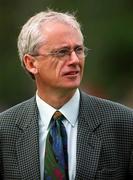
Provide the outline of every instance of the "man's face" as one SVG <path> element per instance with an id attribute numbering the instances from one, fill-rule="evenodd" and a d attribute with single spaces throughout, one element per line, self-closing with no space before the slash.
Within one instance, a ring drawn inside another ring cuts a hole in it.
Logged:
<path id="1" fill-rule="evenodd" d="M 84 66 L 84 57 L 80 58 L 79 59 L 73 50 L 71 54 L 67 55 L 69 56 L 61 57 L 59 58 L 58 56 L 50 54 L 51 53 L 55 53 L 59 52 L 61 48 L 65 49 L 70 50 L 83 47 L 83 39 L 81 33 L 75 29 L 68 25 L 61 23 L 48 23 L 46 28 L 46 25 L 44 29 L 42 25 L 42 33 L 47 37 L 46 42 L 46 44 L 42 45 L 37 53 L 41 55 L 47 55 L 45 56 L 39 56 L 35 57 L 35 65 L 37 70 L 35 76 L 36 81 L 37 85 L 37 88 L 45 91 L 46 90 L 50 90 L 54 89 L 57 90 L 76 89 L 80 84 L 82 78 Z"/>

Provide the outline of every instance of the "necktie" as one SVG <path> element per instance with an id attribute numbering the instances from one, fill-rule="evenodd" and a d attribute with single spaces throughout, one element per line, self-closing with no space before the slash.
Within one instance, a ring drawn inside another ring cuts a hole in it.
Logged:
<path id="1" fill-rule="evenodd" d="M 65 128 L 62 122 L 62 121 L 64 118 L 64 116 L 58 111 L 56 111 L 51 120 L 50 129 L 48 133 L 46 142 L 45 159 L 45 165 L 44 174 L 45 180 L 68 180 L 68 164 L 67 145 L 67 136 Z"/>

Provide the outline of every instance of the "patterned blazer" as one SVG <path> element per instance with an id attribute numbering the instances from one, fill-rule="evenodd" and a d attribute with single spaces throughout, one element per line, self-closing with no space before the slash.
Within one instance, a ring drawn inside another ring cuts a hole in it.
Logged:
<path id="1" fill-rule="evenodd" d="M 77 149 L 76 158 L 77 156 L 76 171 L 76 180 L 124 180 L 133 179 L 133 110 L 122 105 L 106 100 L 91 96 L 81 92 L 81 98 L 79 115 L 78 120 Z M 19 104 L 0 114 L 0 179 L 9 180 L 40 180 L 39 144 L 39 140 L 38 113 L 35 97 L 31 98 L 31 99 Z"/>

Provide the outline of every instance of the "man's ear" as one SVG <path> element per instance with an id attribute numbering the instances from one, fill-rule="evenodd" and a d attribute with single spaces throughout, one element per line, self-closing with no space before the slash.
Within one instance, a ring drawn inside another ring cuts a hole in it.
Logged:
<path id="1" fill-rule="evenodd" d="M 38 71 L 36 65 L 36 59 L 32 56 L 28 54 L 25 54 L 23 58 L 23 62 L 25 66 L 25 67 L 27 70 L 28 71 L 34 75 L 38 73 Z"/>

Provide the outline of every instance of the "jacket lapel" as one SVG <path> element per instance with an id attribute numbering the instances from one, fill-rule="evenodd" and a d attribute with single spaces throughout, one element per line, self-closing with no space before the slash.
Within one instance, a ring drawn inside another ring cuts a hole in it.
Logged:
<path id="1" fill-rule="evenodd" d="M 39 150 L 39 137 L 38 118 L 38 111 L 33 98 L 28 104 L 25 104 L 25 110 L 23 110 L 23 112 L 27 112 L 27 114 L 23 113 L 22 114 L 17 122 L 17 124 L 20 130 L 21 130 L 21 134 L 20 137 L 16 143 L 16 148 L 18 160 L 19 167 L 21 174 L 23 180 L 30 179 L 40 179 L 40 174 Z"/>
<path id="2" fill-rule="evenodd" d="M 86 96 L 85 94 L 81 93 L 81 99 L 80 110 L 78 119 L 78 123 L 77 146 L 77 152 L 76 175 L 76 179 L 89 179 L 93 180 L 96 174 L 101 147 L 101 143 L 100 139 L 96 136 L 96 131 L 99 127 L 101 123 L 97 117 L 95 110 L 95 109 L 91 100 L 90 97 Z M 33 98 L 25 104 L 25 107 L 23 111 L 18 119 L 16 123 L 20 130 L 20 137 L 16 143 L 16 149 L 19 167 L 21 174 L 21 176 L 23 180 L 32 179 L 40 179 L 40 172 L 39 149 L 39 137 L 38 116 L 38 112 L 37 107 L 35 102 L 35 98 Z M 24 113 L 27 112 L 26 114 Z"/>
<path id="3" fill-rule="evenodd" d="M 77 154 L 76 173 L 76 179 L 88 179 L 93 180 L 95 177 L 98 165 L 98 162 L 100 154 L 101 146 L 101 142 L 100 140 L 95 133 L 101 124 L 100 120 L 98 119 L 93 105 L 92 104 L 90 97 L 86 96 L 85 94 L 81 93 L 81 100 L 79 116 L 78 121 L 78 125 L 77 144 Z"/>

